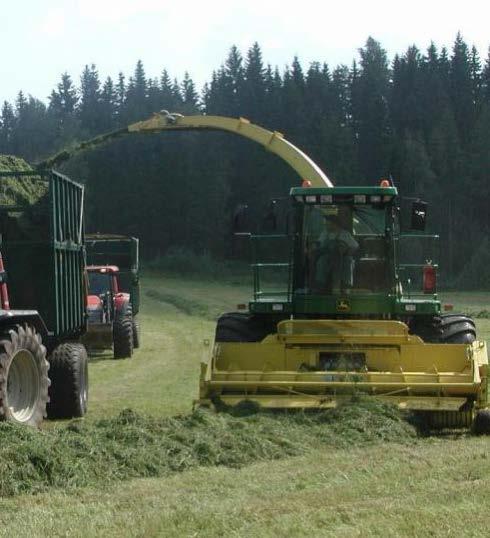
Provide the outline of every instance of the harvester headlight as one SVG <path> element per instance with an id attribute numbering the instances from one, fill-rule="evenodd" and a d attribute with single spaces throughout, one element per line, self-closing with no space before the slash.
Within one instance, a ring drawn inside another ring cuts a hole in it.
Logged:
<path id="1" fill-rule="evenodd" d="M 406 304 L 405 306 L 405 310 L 408 312 L 415 312 L 416 310 L 416 305 L 414 304 Z"/>
<path id="2" fill-rule="evenodd" d="M 306 195 L 305 197 L 305 201 L 308 203 L 315 203 L 317 202 L 317 198 L 316 195 Z"/>
<path id="3" fill-rule="evenodd" d="M 284 305 L 280 303 L 274 303 L 272 306 L 272 310 L 277 312 L 279 311 L 283 311 L 284 307 Z"/>
<path id="4" fill-rule="evenodd" d="M 381 196 L 379 195 L 372 195 L 370 198 L 371 203 L 380 203 L 381 201 Z"/>
<path id="5" fill-rule="evenodd" d="M 321 195 L 320 198 L 320 202 L 323 204 L 331 204 L 333 201 L 333 196 L 331 195 Z"/>
<path id="6" fill-rule="evenodd" d="M 304 200 L 303 196 L 301 195 L 296 195 L 295 198 L 297 202 L 303 202 Z"/>
<path id="7" fill-rule="evenodd" d="M 354 203 L 357 204 L 365 204 L 366 202 L 366 195 L 354 195 Z"/>
<path id="8" fill-rule="evenodd" d="M 383 197 L 383 202 L 390 202 L 392 198 L 392 196 L 386 195 L 384 196 Z"/>

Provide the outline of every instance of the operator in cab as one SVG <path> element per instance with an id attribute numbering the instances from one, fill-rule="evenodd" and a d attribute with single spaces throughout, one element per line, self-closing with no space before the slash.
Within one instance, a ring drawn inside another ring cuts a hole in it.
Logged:
<path id="1" fill-rule="evenodd" d="M 334 294 L 343 293 L 351 289 L 353 285 L 354 255 L 359 250 L 359 244 L 354 238 L 350 231 L 343 227 L 339 218 L 337 215 L 324 215 L 324 228 L 318 239 L 317 247 L 313 253 L 314 257 L 315 272 L 315 287 L 325 292 Z"/>

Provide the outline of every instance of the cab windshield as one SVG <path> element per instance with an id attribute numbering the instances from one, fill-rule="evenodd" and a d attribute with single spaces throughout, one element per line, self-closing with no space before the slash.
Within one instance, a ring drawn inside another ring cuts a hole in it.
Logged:
<path id="1" fill-rule="evenodd" d="M 386 211 L 384 206 L 354 205 L 348 204 L 326 205 L 305 205 L 304 210 L 300 252 L 304 254 L 296 288 L 296 293 L 307 293 L 311 292 L 324 294 L 365 293 L 381 292 L 388 289 L 387 258 L 385 235 L 386 223 Z"/>
<path id="2" fill-rule="evenodd" d="M 101 273 L 97 271 L 88 271 L 89 285 L 89 294 L 98 296 L 103 295 L 110 291 L 111 291 L 111 275 L 107 273 Z"/>

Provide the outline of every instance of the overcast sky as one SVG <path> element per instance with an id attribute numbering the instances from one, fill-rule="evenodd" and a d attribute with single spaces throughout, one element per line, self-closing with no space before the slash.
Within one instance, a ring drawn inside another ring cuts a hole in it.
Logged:
<path id="1" fill-rule="evenodd" d="M 188 70 L 199 86 L 210 78 L 211 72 L 223 62 L 231 45 L 236 44 L 244 53 L 255 40 L 261 45 L 265 62 L 283 68 L 296 54 L 306 68 L 310 61 L 326 61 L 332 66 L 342 63 L 350 64 L 369 35 L 381 42 L 391 58 L 413 43 L 425 50 L 432 39 L 438 46 L 447 45 L 450 49 L 458 30 L 469 45 L 476 45 L 483 60 L 487 58 L 490 41 L 490 0 L 455 2 L 451 0 L 360 0 L 315 1 L 311 0 L 179 0 L 26 0 L 11 2 L 3 1 L 1 15 L 0 49 L 3 53 L 0 65 L 0 100 L 13 100 L 20 89 L 44 100 L 66 70 L 77 82 L 85 64 L 95 63 L 103 80 L 108 74 L 116 78 L 119 70 L 130 76 L 137 60 L 142 58 L 148 75 L 157 77 L 165 66 L 173 77 L 182 78 L 184 71 Z"/>

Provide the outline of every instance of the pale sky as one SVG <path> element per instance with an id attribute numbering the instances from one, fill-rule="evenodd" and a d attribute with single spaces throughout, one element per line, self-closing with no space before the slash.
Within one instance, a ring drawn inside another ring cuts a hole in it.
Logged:
<path id="1" fill-rule="evenodd" d="M 236 44 L 244 54 L 254 41 L 258 41 L 262 48 L 264 61 L 282 69 L 297 55 L 306 70 L 311 61 L 328 62 L 332 68 L 340 63 L 350 64 L 369 35 L 380 41 L 392 60 L 395 53 L 403 53 L 412 43 L 425 50 L 432 39 L 440 48 L 443 44 L 450 48 L 459 30 L 469 46 L 476 45 L 483 60 L 487 58 L 490 41 L 490 0 L 457 1 L 445 0 L 360 0 L 315 1 L 311 0 L 171 0 L 23 0 L 18 2 L 0 0 L 1 10 L 0 48 L 2 55 L 0 66 L 0 100 L 13 100 L 20 89 L 44 101 L 59 80 L 61 73 L 67 71 L 78 85 L 80 73 L 86 64 L 95 63 L 102 80 L 109 75 L 116 79 L 119 70 L 130 76 L 138 59 L 143 60 L 147 76 L 159 76 L 163 68 L 180 80 L 187 69 L 199 87 L 209 79 L 213 70 L 220 66 L 232 45 Z"/>

